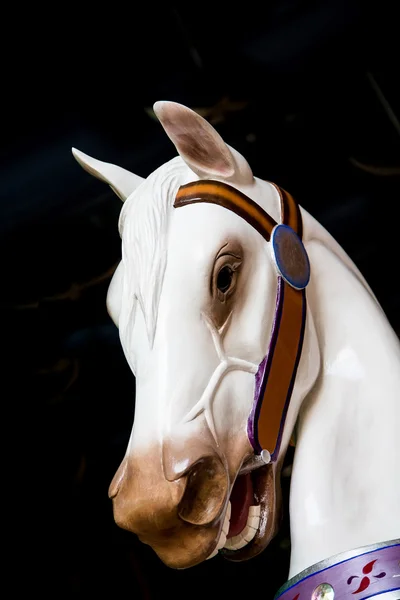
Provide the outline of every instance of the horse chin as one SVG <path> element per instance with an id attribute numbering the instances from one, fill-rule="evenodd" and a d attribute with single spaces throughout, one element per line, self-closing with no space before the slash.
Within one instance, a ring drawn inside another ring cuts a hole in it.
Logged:
<path id="1" fill-rule="evenodd" d="M 276 463 L 270 463 L 252 472 L 251 475 L 254 497 L 254 502 L 253 506 L 259 506 L 259 525 L 255 536 L 245 545 L 239 549 L 232 550 L 225 547 L 221 550 L 221 554 L 227 559 L 231 561 L 243 561 L 248 560 L 256 556 L 266 548 L 278 531 L 282 513 L 281 508 L 280 467 L 277 467 Z M 228 541 L 238 538 L 232 538 L 228 533 Z"/>
<path id="2" fill-rule="evenodd" d="M 151 546 L 161 560 L 167 567 L 181 570 L 193 567 L 203 562 L 210 553 L 215 540 L 215 530 L 201 527 L 194 530 L 191 526 L 183 525 L 179 531 L 170 533 L 166 532 L 165 539 L 159 537 L 154 541 L 140 536 L 141 541 Z"/>

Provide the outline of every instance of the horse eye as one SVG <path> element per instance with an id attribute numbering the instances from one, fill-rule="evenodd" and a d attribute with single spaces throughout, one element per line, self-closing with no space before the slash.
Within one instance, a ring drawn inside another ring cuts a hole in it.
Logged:
<path id="1" fill-rule="evenodd" d="M 223 293 L 226 293 L 229 289 L 232 283 L 233 275 L 232 269 L 228 266 L 224 266 L 218 274 L 217 278 L 217 282 L 216 282 L 218 290 Z"/>

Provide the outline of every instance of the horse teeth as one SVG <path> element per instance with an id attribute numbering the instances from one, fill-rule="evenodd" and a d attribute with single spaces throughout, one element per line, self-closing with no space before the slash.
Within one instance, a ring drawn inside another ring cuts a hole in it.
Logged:
<path id="1" fill-rule="evenodd" d="M 256 505 L 254 506 L 250 506 L 249 511 L 249 516 L 252 516 L 259 517 L 260 513 L 260 505 Z"/>
<path id="2" fill-rule="evenodd" d="M 260 519 L 260 506 L 252 506 L 249 510 L 249 514 L 245 528 L 237 535 L 227 540 L 224 547 L 229 550 L 235 551 L 241 549 L 254 539 L 259 527 Z"/>
<path id="3" fill-rule="evenodd" d="M 234 550 L 232 542 L 233 538 L 229 538 L 231 539 L 227 539 L 225 546 L 225 549 L 232 550 Z"/>
<path id="4" fill-rule="evenodd" d="M 217 550 L 218 550 L 224 547 L 225 544 L 227 539 L 226 534 L 223 532 L 222 532 L 219 539 L 217 546 Z"/>
<path id="5" fill-rule="evenodd" d="M 233 537 L 228 540 L 226 547 L 227 548 L 231 550 L 237 550 L 247 545 L 248 542 L 243 538 L 241 534 L 238 535 Z"/>
<path id="6" fill-rule="evenodd" d="M 225 515 L 223 526 L 218 540 L 217 545 L 213 552 L 207 557 L 207 560 L 212 558 L 218 554 L 218 551 L 224 547 L 227 541 L 227 535 L 229 530 L 231 510 L 231 503 L 229 500 Z"/>
<path id="7" fill-rule="evenodd" d="M 255 537 L 257 530 L 251 527 L 250 527 L 247 525 L 243 531 L 242 530 L 241 535 L 246 541 L 248 543 Z"/>
<path id="8" fill-rule="evenodd" d="M 259 525 L 260 517 L 258 516 L 250 516 L 250 514 L 247 523 L 247 525 L 257 530 Z"/>
<path id="9" fill-rule="evenodd" d="M 226 510 L 224 521 L 222 529 L 223 532 L 227 537 L 228 533 L 230 524 L 231 508 L 231 503 L 229 500 L 228 505 L 228 506 Z"/>
<path id="10" fill-rule="evenodd" d="M 242 548 L 254 539 L 259 527 L 260 519 L 260 505 L 250 506 L 246 525 L 240 534 L 229 539 L 227 539 L 230 524 L 231 508 L 231 502 L 229 502 L 227 507 L 221 532 L 216 546 L 214 550 L 207 559 L 207 560 L 217 555 L 219 550 L 223 548 L 234 551 Z"/>

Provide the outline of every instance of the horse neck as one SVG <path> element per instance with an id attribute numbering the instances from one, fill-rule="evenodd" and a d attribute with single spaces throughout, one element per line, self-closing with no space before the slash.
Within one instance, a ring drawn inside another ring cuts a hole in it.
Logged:
<path id="1" fill-rule="evenodd" d="M 340 248 L 324 233 L 325 239 L 306 243 L 312 267 L 312 280 L 308 289 L 308 304 L 313 315 L 321 353 L 321 370 L 315 385 L 302 404 L 298 420 L 296 449 L 292 475 L 290 507 L 292 547 L 290 577 L 321 560 L 353 548 L 400 537 L 400 478 L 396 475 L 400 461 L 400 345 L 382 310 L 358 271 Z"/>

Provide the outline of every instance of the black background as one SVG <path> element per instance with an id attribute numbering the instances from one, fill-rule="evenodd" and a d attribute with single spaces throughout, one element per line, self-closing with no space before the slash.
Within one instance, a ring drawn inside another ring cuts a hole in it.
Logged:
<path id="1" fill-rule="evenodd" d="M 204 112 L 227 142 L 244 154 L 256 175 L 281 184 L 337 238 L 370 282 L 395 330 L 400 331 L 398 276 L 398 225 L 400 156 L 399 45 L 395 15 L 383 1 L 361 5 L 354 1 L 279 0 L 270 2 L 217 6 L 213 3 L 152 6 L 105 4 L 90 9 L 75 3 L 2 9 L 1 204 L 3 375 L 3 457 L 5 554 L 10 563 L 11 597 L 18 597 L 24 589 L 45 598 L 123 596 L 142 598 L 238 597 L 243 594 L 270 599 L 286 578 L 290 551 L 288 514 L 278 537 L 260 557 L 243 564 L 231 564 L 219 557 L 191 570 L 173 571 L 164 566 L 150 549 L 114 525 L 107 487 L 124 454 L 133 419 L 134 381 L 120 349 L 118 334 L 105 309 L 105 292 L 121 252 L 116 223 L 121 205 L 109 188 L 83 172 L 70 155 L 71 146 L 144 176 L 176 154 L 174 148 L 150 113 L 153 102 L 160 99 L 175 100 Z M 287 505 L 289 476 L 282 481 Z"/>

